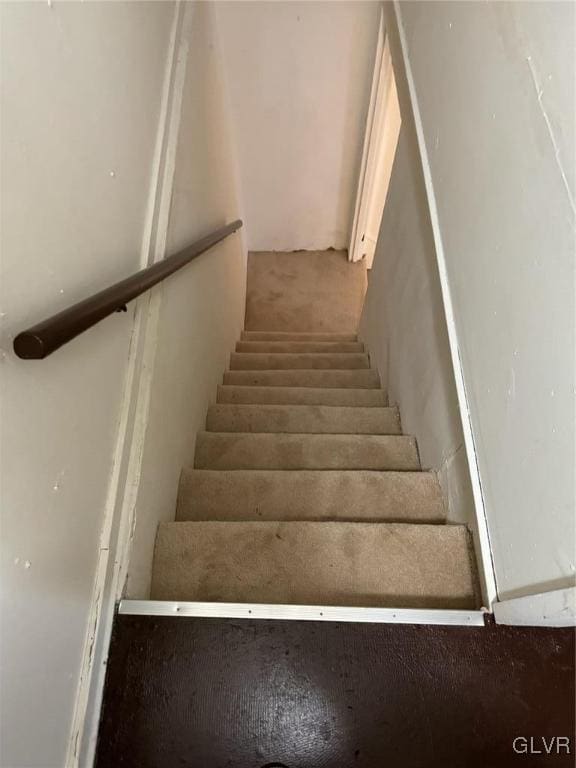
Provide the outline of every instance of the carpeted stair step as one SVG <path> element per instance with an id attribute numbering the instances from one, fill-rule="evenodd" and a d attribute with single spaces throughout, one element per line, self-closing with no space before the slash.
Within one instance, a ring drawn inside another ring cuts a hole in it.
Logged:
<path id="1" fill-rule="evenodd" d="M 257 387 L 225 385 L 219 385 L 217 392 L 217 403 L 291 405 L 317 405 L 340 406 L 382 407 L 387 405 L 386 393 L 380 389 L 341 389 L 298 387 Z"/>
<path id="2" fill-rule="evenodd" d="M 321 333 L 276 332 L 256 331 L 242 331 L 241 338 L 242 341 L 304 341 L 315 342 L 315 341 L 338 342 L 352 342 L 357 341 L 357 334 Z"/>
<path id="3" fill-rule="evenodd" d="M 293 604 L 470 609 L 476 607 L 474 581 L 470 562 L 467 529 L 462 526 L 444 526 L 420 524 L 317 522 L 175 522 L 160 524 L 156 541 L 150 598 L 160 600 L 241 602 Z"/>
<path id="4" fill-rule="evenodd" d="M 291 405 L 244 405 L 219 404 L 209 406 L 205 430 L 213 432 L 274 433 L 320 433 L 343 434 L 370 434 L 381 435 L 402 433 L 398 409 L 394 407 L 376 408 Z"/>
<path id="5" fill-rule="evenodd" d="M 325 354 L 330 353 L 365 353 L 364 344 L 361 342 L 324 342 L 296 341 L 283 342 L 277 341 L 265 342 L 267 341 L 239 341 L 236 345 L 236 352 L 253 353 L 321 353 Z"/>
<path id="6" fill-rule="evenodd" d="M 437 523 L 445 522 L 445 511 L 440 487 L 436 475 L 431 472 L 402 472 L 306 470 L 298 471 L 276 470 L 210 470 L 184 469 L 180 481 L 176 516 L 178 520 L 236 520 L 314 521 L 329 520 L 371 522 L 387 521 Z"/>
<path id="7" fill-rule="evenodd" d="M 194 467 L 209 469 L 361 469 L 415 471 L 421 469 L 415 438 L 407 436 L 369 435 L 263 434 L 201 432 L 197 434 Z"/>
<path id="8" fill-rule="evenodd" d="M 246 371 L 236 370 L 224 372 L 223 383 L 227 385 L 254 386 L 310 387 L 317 388 L 379 388 L 381 383 L 376 369 L 359 369 L 357 370 L 276 370 Z"/>
<path id="9" fill-rule="evenodd" d="M 253 353 L 233 352 L 230 357 L 230 370 L 267 370 L 300 369 L 310 370 L 317 369 L 369 369 L 370 365 L 368 354 L 346 353 L 333 353 L 329 354 L 317 353 Z"/>

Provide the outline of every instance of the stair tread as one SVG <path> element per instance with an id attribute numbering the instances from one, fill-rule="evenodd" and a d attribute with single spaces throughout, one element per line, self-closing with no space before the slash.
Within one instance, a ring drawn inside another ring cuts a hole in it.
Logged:
<path id="1" fill-rule="evenodd" d="M 225 372 L 223 378 L 224 384 L 235 384 L 247 386 L 277 386 L 300 387 L 329 388 L 358 388 L 377 389 L 381 387 L 378 372 L 374 369 L 338 370 L 301 370 L 261 370 L 257 371 L 233 370 Z"/>
<path id="2" fill-rule="evenodd" d="M 236 345 L 236 352 L 255 353 L 365 353 L 364 344 L 360 342 L 305 341 L 239 341 Z"/>
<path id="3" fill-rule="evenodd" d="M 357 334 L 349 334 L 322 332 L 279 332 L 257 331 L 242 331 L 241 338 L 242 341 L 319 341 L 349 341 L 353 342 L 358 340 Z"/>
<path id="4" fill-rule="evenodd" d="M 292 404 L 373 407 L 385 407 L 387 403 L 386 393 L 380 389 L 352 388 L 331 388 L 263 386 L 219 385 L 217 392 L 217 403 L 258 404 Z"/>
<path id="5" fill-rule="evenodd" d="M 184 469 L 180 480 L 177 508 L 177 520 L 337 520 L 431 522 L 439 523 L 445 521 L 445 511 L 440 487 L 436 475 L 431 472 L 409 472 L 350 470 L 214 470 Z"/>
<path id="6" fill-rule="evenodd" d="M 413 437 L 396 435 L 289 434 L 199 432 L 196 439 L 195 468 L 234 469 L 330 469 L 419 470 L 420 466 L 416 442 Z"/>
<path id="7" fill-rule="evenodd" d="M 368 369 L 370 365 L 368 354 L 362 353 L 268 353 L 232 352 L 230 358 L 230 370 L 237 370 L 315 369 Z"/>
<path id="8" fill-rule="evenodd" d="M 151 593 L 152 599 L 238 602 L 471 609 L 476 606 L 473 574 L 470 562 L 467 529 L 463 526 L 442 526 L 421 524 L 321 522 L 175 522 L 160 524 L 156 540 Z"/>
<path id="9" fill-rule="evenodd" d="M 215 432 L 276 433 L 400 434 L 401 430 L 398 409 L 394 407 L 366 408 L 354 406 L 282 405 L 217 404 L 209 406 L 205 429 Z"/>

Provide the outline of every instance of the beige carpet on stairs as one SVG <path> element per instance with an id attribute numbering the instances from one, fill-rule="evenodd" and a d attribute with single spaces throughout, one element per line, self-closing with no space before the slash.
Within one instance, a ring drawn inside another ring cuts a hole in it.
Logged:
<path id="1" fill-rule="evenodd" d="M 380 387 L 380 379 L 377 371 L 373 369 L 341 370 L 302 369 L 298 370 L 280 370 L 230 370 L 224 373 L 223 381 L 225 385 L 259 386 L 278 387 L 351 388 L 364 388 L 371 389 Z"/>
<path id="2" fill-rule="evenodd" d="M 249 255 L 246 325 L 207 415 L 206 431 L 197 434 L 194 466 L 183 469 L 178 495 L 177 521 L 159 526 L 154 557 L 151 595 L 152 599 L 386 607 L 473 608 L 478 605 L 476 575 L 466 526 L 447 524 L 442 495 L 436 474 L 421 470 L 416 439 L 402 434 L 399 410 L 389 405 L 377 372 L 370 367 L 369 353 L 356 334 L 366 283 L 364 263 L 350 264 L 344 252 L 259 253 Z"/>
<path id="3" fill-rule="evenodd" d="M 468 608 L 474 605 L 474 589 L 468 561 L 467 531 L 462 526 L 306 522 L 183 522 L 163 524 L 159 528 L 152 595 L 157 599 L 241 602 L 342 605 Z"/>
<path id="4" fill-rule="evenodd" d="M 387 405 L 386 393 L 382 389 L 328 388 L 302 387 L 287 387 L 219 385 L 217 391 L 217 403 L 280 405 L 317 405 L 340 406 L 383 407 Z"/>
<path id="5" fill-rule="evenodd" d="M 185 469 L 182 474 L 177 505 L 177 520 L 244 520 L 311 521 L 330 520 L 374 522 L 444 522 L 445 514 L 441 491 L 435 474 L 430 472 L 300 470 L 222 470 Z"/>
<path id="6" fill-rule="evenodd" d="M 364 262 L 350 263 L 345 251 L 301 251 L 289 253 L 269 252 L 258 252 L 249 254 L 245 327 L 247 331 L 288 332 L 328 332 L 344 334 L 356 334 L 367 284 L 366 270 Z"/>
<path id="7" fill-rule="evenodd" d="M 401 430 L 398 409 L 393 407 L 384 407 L 380 408 L 355 406 L 289 405 L 251 404 L 231 405 L 216 404 L 209 407 L 206 422 L 207 430 L 218 432 L 314 433 L 353 434 L 400 434 Z"/>

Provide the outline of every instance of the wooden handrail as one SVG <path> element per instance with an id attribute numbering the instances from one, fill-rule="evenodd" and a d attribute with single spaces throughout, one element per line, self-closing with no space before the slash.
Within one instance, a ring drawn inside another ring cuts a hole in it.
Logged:
<path id="1" fill-rule="evenodd" d="M 237 220 L 232 223 L 199 240 L 182 250 L 108 287 L 18 334 L 13 344 L 15 354 L 22 359 L 43 359 L 67 342 L 116 311 L 125 311 L 127 303 L 151 288 L 242 227 L 242 220 Z"/>

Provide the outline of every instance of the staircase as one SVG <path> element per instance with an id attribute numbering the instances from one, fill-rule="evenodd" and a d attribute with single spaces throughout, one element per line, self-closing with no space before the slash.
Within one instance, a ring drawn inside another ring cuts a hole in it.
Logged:
<path id="1" fill-rule="evenodd" d="M 440 488 L 435 473 L 422 471 L 415 438 L 402 433 L 399 409 L 390 406 L 363 343 L 352 333 L 261 330 L 243 332 L 217 393 L 216 404 L 209 407 L 205 431 L 197 435 L 194 467 L 182 471 L 175 521 L 159 525 L 154 556 L 151 598 L 157 600 L 265 603 L 412 608 L 475 609 L 478 605 L 475 573 L 466 526 L 447 524 Z"/>

